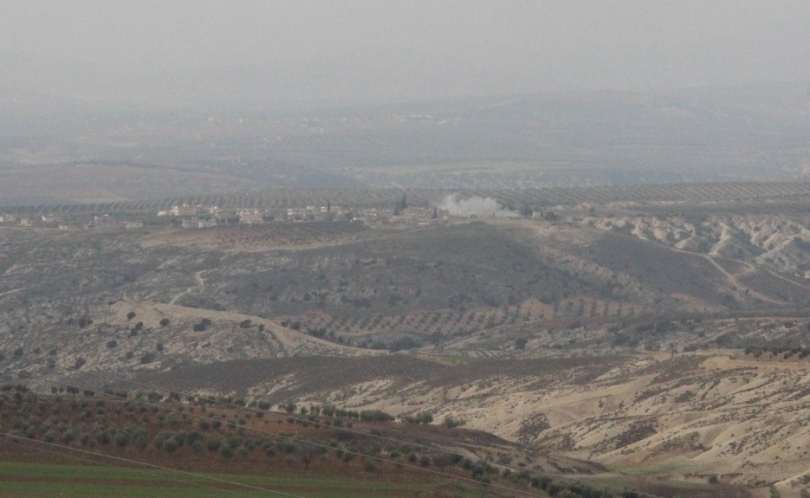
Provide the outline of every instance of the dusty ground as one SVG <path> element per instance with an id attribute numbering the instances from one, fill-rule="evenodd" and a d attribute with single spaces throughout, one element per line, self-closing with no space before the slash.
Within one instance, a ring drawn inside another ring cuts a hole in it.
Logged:
<path id="1" fill-rule="evenodd" d="M 264 366 L 271 381 L 254 378 L 250 396 L 295 399 L 302 402 L 331 402 L 356 409 L 381 408 L 401 416 L 430 410 L 438 424 L 447 417 L 467 422 L 465 427 L 486 431 L 518 443 L 540 454 L 553 454 L 601 463 L 615 473 L 705 484 L 715 476 L 720 482 L 760 489 L 773 484 L 787 496 L 797 495 L 810 477 L 806 476 L 810 452 L 810 400 L 810 360 L 766 354 L 757 358 L 739 351 L 714 350 L 690 354 L 644 353 L 606 361 L 586 358 L 578 360 L 516 360 L 479 359 L 445 364 L 438 356 L 425 356 L 417 363 L 399 355 L 386 362 L 366 363 L 356 372 L 345 372 L 341 380 L 317 386 L 318 369 L 310 381 L 295 372 L 314 366 Z M 203 368 L 193 375 L 198 383 L 211 383 Z M 326 362 L 325 368 L 341 372 L 339 364 Z M 173 376 L 163 376 L 157 380 L 171 386 Z M 491 458 L 507 458 L 506 453 L 493 452 Z M 194 381 L 186 380 L 185 388 L 192 389 Z M 411 369 L 411 376 L 398 371 Z"/>

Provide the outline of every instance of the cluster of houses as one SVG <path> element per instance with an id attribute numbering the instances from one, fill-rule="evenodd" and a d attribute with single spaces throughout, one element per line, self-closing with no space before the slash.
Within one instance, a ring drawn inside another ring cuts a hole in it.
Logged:
<path id="1" fill-rule="evenodd" d="M 388 210 L 375 208 L 349 209 L 328 204 L 324 206 L 315 206 L 293 207 L 281 209 L 224 209 L 214 206 L 188 205 L 177 205 L 167 210 L 159 211 L 157 216 L 171 216 L 178 219 L 181 226 L 185 228 L 207 228 L 224 225 L 243 224 L 252 225 L 279 221 L 290 222 L 313 222 L 346 221 L 360 222 L 372 225 L 398 225 L 421 226 L 439 222 L 447 219 L 446 213 L 439 214 L 435 208 L 419 207 L 411 207 L 401 210 Z"/>
<path id="2" fill-rule="evenodd" d="M 0 226 L 40 227 L 53 228 L 68 229 L 67 225 L 63 224 L 61 219 L 53 215 L 25 216 L 21 216 L 14 214 L 0 214 Z"/>
<path id="3" fill-rule="evenodd" d="M 188 204 L 175 205 L 168 209 L 156 212 L 159 218 L 166 217 L 165 223 L 190 229 L 198 229 L 240 224 L 245 225 L 253 225 L 274 222 L 309 222 L 352 221 L 374 226 L 425 226 L 448 221 L 447 213 L 433 208 L 412 206 L 401 209 L 387 209 L 373 208 L 349 209 L 328 203 L 324 206 L 293 207 L 280 209 L 226 209 L 215 206 Z M 23 216 L 15 214 L 0 214 L 0 226 L 34 227 L 65 230 L 78 229 L 119 229 L 132 230 L 144 228 L 144 221 L 137 219 L 125 219 L 107 214 L 93 216 L 89 219 L 71 219 L 67 221 L 53 215 Z"/>
<path id="4" fill-rule="evenodd" d="M 179 219 L 181 225 L 185 228 L 206 228 L 223 225 L 245 224 L 250 225 L 260 224 L 275 221 L 326 221 L 335 219 L 343 214 L 343 209 L 326 206 L 318 208 L 311 206 L 304 208 L 291 208 L 284 211 L 280 210 L 256 209 L 224 209 L 217 206 L 208 206 L 183 204 L 174 206 L 167 210 L 157 212 L 158 217 L 170 216 Z"/>

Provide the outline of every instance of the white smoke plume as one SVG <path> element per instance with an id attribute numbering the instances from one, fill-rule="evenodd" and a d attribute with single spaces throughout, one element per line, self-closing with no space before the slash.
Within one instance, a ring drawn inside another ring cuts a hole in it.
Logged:
<path id="1" fill-rule="evenodd" d="M 439 209 L 449 212 L 449 215 L 467 217 L 473 216 L 482 217 L 505 217 L 514 216 L 515 213 L 505 208 L 493 198 L 473 197 L 464 199 L 460 199 L 456 194 L 446 196 L 438 205 Z"/>

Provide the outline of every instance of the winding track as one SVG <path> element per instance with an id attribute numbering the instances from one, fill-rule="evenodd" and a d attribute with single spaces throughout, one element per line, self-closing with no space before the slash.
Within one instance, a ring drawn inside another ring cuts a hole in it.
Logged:
<path id="1" fill-rule="evenodd" d="M 196 285 L 190 287 L 178 294 L 173 297 L 169 302 L 169 304 L 174 305 L 180 298 L 196 289 L 200 289 L 201 290 L 205 288 L 205 281 L 202 275 L 203 271 L 199 271 L 194 274 Z"/>

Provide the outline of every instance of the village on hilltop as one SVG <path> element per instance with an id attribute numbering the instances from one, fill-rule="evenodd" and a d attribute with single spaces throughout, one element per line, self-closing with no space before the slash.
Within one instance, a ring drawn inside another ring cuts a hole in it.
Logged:
<path id="1" fill-rule="evenodd" d="M 40 228 L 62 230 L 89 230 L 112 229 L 135 230 L 147 227 L 170 226 L 187 229 L 206 229 L 220 226 L 255 225 L 280 222 L 284 223 L 341 222 L 363 223 L 371 227 L 383 227 L 400 228 L 427 226 L 443 223 L 450 219 L 450 213 L 435 206 L 409 206 L 404 196 L 393 208 L 386 209 L 374 207 L 354 208 L 333 205 L 327 201 L 326 205 L 267 209 L 254 209 L 234 208 L 188 203 L 177 204 L 150 214 L 88 214 L 84 216 L 60 216 L 45 214 L 34 216 L 11 213 L 0 214 L 0 226 Z"/>

